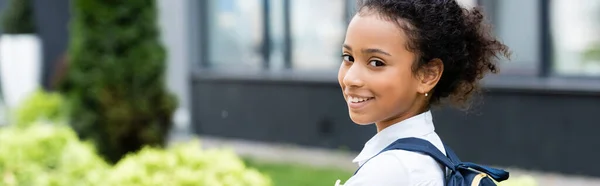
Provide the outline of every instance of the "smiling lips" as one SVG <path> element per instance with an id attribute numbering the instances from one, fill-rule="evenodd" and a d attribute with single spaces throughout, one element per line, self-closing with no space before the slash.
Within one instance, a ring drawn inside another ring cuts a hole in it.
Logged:
<path id="1" fill-rule="evenodd" d="M 362 108 L 374 99 L 374 97 L 360 97 L 348 96 L 347 99 L 348 106 L 352 109 L 360 109 Z"/>

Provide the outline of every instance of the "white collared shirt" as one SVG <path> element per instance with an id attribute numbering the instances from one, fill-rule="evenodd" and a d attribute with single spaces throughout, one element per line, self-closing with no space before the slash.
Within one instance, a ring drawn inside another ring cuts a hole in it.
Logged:
<path id="1" fill-rule="evenodd" d="M 431 112 L 428 111 L 390 126 L 379 132 L 367 142 L 359 155 L 352 161 L 363 167 L 358 172 L 342 185 L 347 186 L 444 186 L 444 168 L 431 157 L 420 153 L 401 150 L 395 150 L 387 151 L 376 156 L 374 156 L 398 138 L 415 137 L 427 140 L 445 154 L 445 150 L 442 141 L 435 132 Z M 369 161 L 365 164 L 368 159 Z"/>

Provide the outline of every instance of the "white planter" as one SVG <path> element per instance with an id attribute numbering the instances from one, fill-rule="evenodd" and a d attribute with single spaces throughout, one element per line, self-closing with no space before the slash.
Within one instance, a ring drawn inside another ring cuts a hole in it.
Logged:
<path id="1" fill-rule="evenodd" d="M 40 87 L 41 76 L 42 52 L 41 41 L 37 35 L 31 34 L 3 34 L 0 38 L 0 75 L 4 101 L 9 109 L 13 109 L 31 93 Z"/>

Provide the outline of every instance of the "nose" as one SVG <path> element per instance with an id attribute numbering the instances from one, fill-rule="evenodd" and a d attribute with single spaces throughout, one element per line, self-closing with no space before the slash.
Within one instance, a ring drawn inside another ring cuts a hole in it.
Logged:
<path id="1" fill-rule="evenodd" d="M 354 64 L 350 66 L 350 67 L 346 72 L 343 79 L 343 82 L 346 87 L 362 87 L 364 84 L 364 82 L 362 78 L 362 70 L 359 65 L 355 64 Z"/>

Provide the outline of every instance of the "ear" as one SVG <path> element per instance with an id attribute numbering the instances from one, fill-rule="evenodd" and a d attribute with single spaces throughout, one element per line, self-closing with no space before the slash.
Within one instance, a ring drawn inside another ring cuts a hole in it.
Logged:
<path id="1" fill-rule="evenodd" d="M 418 75 L 419 84 L 418 89 L 417 89 L 420 94 L 430 93 L 434 87 L 435 87 L 442 75 L 444 69 L 444 65 L 441 59 L 437 58 L 435 58 L 430 61 L 419 69 L 419 77 Z"/>

